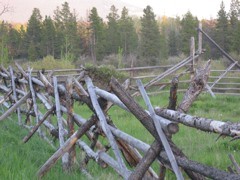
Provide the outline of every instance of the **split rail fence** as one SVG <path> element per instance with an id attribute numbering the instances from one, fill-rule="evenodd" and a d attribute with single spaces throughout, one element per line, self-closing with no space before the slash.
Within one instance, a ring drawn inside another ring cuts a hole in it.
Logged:
<path id="1" fill-rule="evenodd" d="M 16 112 L 18 119 L 17 123 L 21 126 L 30 129 L 29 133 L 21 140 L 26 144 L 35 133 L 45 140 L 53 147 L 51 136 L 56 136 L 59 141 L 59 146 L 56 151 L 42 166 L 37 173 L 39 178 L 43 177 L 60 158 L 62 162 L 63 171 L 70 171 L 76 156 L 76 145 L 80 147 L 86 154 L 83 162 L 81 162 L 81 171 L 91 177 L 87 170 L 89 160 L 92 159 L 98 163 L 100 168 L 112 167 L 123 179 L 154 179 L 163 178 L 165 173 L 166 168 L 172 170 L 175 174 L 177 179 L 183 179 L 181 168 L 190 179 L 203 179 L 207 178 L 220 179 L 239 179 L 239 166 L 235 164 L 235 169 L 230 172 L 225 171 L 190 160 L 171 140 L 171 135 L 176 134 L 179 128 L 178 123 L 204 131 L 216 133 L 223 135 L 229 136 L 235 139 L 239 137 L 240 133 L 240 125 L 237 123 L 227 123 L 216 120 L 196 117 L 185 114 L 194 100 L 187 94 L 181 108 L 174 110 L 157 108 L 153 108 L 145 90 L 149 83 L 144 85 L 138 79 L 137 84 L 138 88 L 149 110 L 144 110 L 133 98 L 127 91 L 128 87 L 128 83 L 121 84 L 114 78 L 111 79 L 110 84 L 111 92 L 109 92 L 94 86 L 92 79 L 88 76 L 88 72 L 83 70 L 75 77 L 70 76 L 64 84 L 58 81 L 57 77 L 50 74 L 43 74 L 40 70 L 37 77 L 33 77 L 31 68 L 25 71 L 17 64 L 15 70 L 11 66 L 7 69 L 2 66 L 0 76 L 2 81 L 0 86 L 1 98 L 1 105 L 5 106 L 5 110 L 0 117 L 0 121 L 6 121 L 11 114 Z M 155 139 L 153 143 L 149 145 L 118 129 L 108 115 L 108 110 L 114 105 L 131 113 L 136 117 Z M 209 61 L 201 73 L 196 73 L 193 78 L 194 83 L 190 84 L 189 93 L 195 91 L 195 95 L 200 94 L 207 82 L 207 75 L 210 70 L 210 63 Z M 82 116 L 73 110 L 73 106 L 75 102 L 85 103 L 93 113 L 88 120 L 81 117 Z M 150 166 L 155 159 L 161 166 L 161 173 L 156 173 Z M 99 136 L 103 136 L 109 143 L 108 147 L 104 146 L 100 140 Z M 51 117 L 56 115 L 57 119 L 57 125 L 50 121 Z M 91 143 L 87 144 L 83 139 L 83 135 L 87 136 Z M 134 168 L 131 171 L 125 161 Z M 77 129 L 73 128 L 76 123 L 79 128 Z M 63 117 L 66 113 L 66 119 Z M 44 104 L 44 108 L 40 106 Z"/>

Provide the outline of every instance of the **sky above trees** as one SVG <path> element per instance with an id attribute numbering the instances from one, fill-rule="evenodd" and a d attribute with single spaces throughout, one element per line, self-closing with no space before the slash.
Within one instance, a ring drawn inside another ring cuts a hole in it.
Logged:
<path id="1" fill-rule="evenodd" d="M 194 16 L 196 16 L 200 19 L 207 19 L 216 18 L 222 0 L 203 0 L 199 1 L 189 0 L 147 0 L 149 1 L 141 0 L 120 0 L 122 1 L 116 0 L 69 0 L 67 1 L 72 9 L 76 9 L 78 16 L 83 18 L 87 16 L 87 10 L 90 10 L 93 6 L 97 7 L 102 18 L 108 15 L 103 13 L 111 7 L 113 3 L 118 9 L 122 9 L 123 6 L 126 6 L 129 10 L 129 14 L 134 14 L 134 10 L 136 15 L 141 15 L 143 9 L 148 5 L 152 7 L 155 14 L 161 16 L 165 15 L 167 16 L 174 17 L 177 15 L 181 17 L 183 15 L 188 11 L 192 12 Z M 13 7 L 13 12 L 4 14 L 1 18 L 10 22 L 26 22 L 30 16 L 32 12 L 33 8 L 38 8 L 43 16 L 46 15 L 52 15 L 53 11 L 57 5 L 59 6 L 65 1 L 63 0 L 17 0 L 0 0 L 0 6 L 7 3 Z M 230 4 L 230 0 L 223 0 L 227 11 L 228 11 Z M 102 10 L 103 14 L 101 14 Z"/>

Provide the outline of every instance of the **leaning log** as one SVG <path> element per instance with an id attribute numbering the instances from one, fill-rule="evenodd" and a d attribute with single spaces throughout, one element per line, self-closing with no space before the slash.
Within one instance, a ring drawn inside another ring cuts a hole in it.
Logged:
<path id="1" fill-rule="evenodd" d="M 210 59 L 206 64 L 204 68 L 202 69 L 198 69 L 189 86 L 189 87 L 184 96 L 183 99 L 179 105 L 177 109 L 180 112 L 187 113 L 189 109 L 192 104 L 196 99 L 198 96 L 204 89 L 207 83 L 210 71 L 210 61 L 211 63 Z"/>
<path id="2" fill-rule="evenodd" d="M 25 143 L 30 139 L 40 126 L 46 119 L 51 113 L 52 115 L 53 110 L 54 112 L 55 106 L 52 106 L 52 108 L 46 112 L 42 118 L 41 118 L 36 126 L 33 127 L 35 128 L 32 128 L 28 135 L 24 137 L 23 142 Z"/>
<path id="3" fill-rule="evenodd" d="M 150 115 L 141 108 L 134 100 L 129 93 L 125 92 L 122 87 L 115 78 L 112 78 L 110 84 L 112 90 L 125 105 L 132 113 L 142 124 L 151 134 L 157 141 L 158 143 L 159 141 L 158 145 L 162 147 L 161 141 L 156 130 L 154 126 L 153 121 Z M 169 141 L 169 142 L 174 153 L 174 154 L 182 157 L 186 157 L 181 150 L 177 148 L 175 144 L 170 140 Z M 202 176 L 191 171 L 184 169 L 185 171 L 189 176 L 190 177 L 194 179 L 200 179 L 203 177 Z"/>
<path id="4" fill-rule="evenodd" d="M 3 114 L 0 116 L 0 121 L 2 121 L 8 117 L 9 116 L 10 116 L 13 111 L 14 111 L 22 104 L 30 97 L 31 93 L 29 92 L 19 100 L 10 108 Z"/>
<path id="5" fill-rule="evenodd" d="M 70 148 L 74 145 L 79 138 L 84 135 L 86 131 L 88 131 L 90 127 L 91 127 L 97 122 L 97 118 L 95 117 L 93 117 L 89 120 L 85 122 L 87 123 L 84 124 L 65 142 L 63 146 L 56 151 L 45 163 L 40 169 L 37 174 L 39 178 L 43 177 L 57 161 L 60 158 L 67 152 L 68 152 Z"/>
<path id="6" fill-rule="evenodd" d="M 137 80 L 137 84 L 141 94 L 147 106 L 154 123 L 156 130 L 160 138 L 164 148 L 171 163 L 171 165 L 176 176 L 178 180 L 182 180 L 184 179 L 181 172 L 178 167 L 174 155 L 170 146 L 168 142 L 167 138 L 162 129 L 161 125 L 158 120 L 153 107 L 152 106 L 149 97 L 148 97 L 143 85 L 141 81 L 142 80 Z M 154 156 L 149 156 L 152 157 Z"/>

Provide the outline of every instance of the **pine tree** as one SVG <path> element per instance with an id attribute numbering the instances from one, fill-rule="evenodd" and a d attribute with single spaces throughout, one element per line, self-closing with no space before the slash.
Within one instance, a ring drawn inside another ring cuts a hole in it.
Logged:
<path id="1" fill-rule="evenodd" d="M 119 26 L 118 21 L 119 19 L 118 10 L 113 4 L 110 9 L 110 12 L 108 16 L 107 17 L 108 21 L 107 34 L 107 48 L 108 52 L 106 53 L 110 54 L 113 53 L 117 54 L 118 52 L 119 47 L 121 47 L 120 38 Z"/>
<path id="2" fill-rule="evenodd" d="M 105 29 L 103 21 L 101 17 L 99 17 L 97 10 L 95 7 L 93 7 L 89 16 L 90 26 L 91 35 L 90 42 L 91 55 L 94 62 L 97 60 L 99 61 L 102 60 L 105 54 L 106 48 L 106 38 Z"/>
<path id="3" fill-rule="evenodd" d="M 11 26 L 10 25 L 8 36 L 8 49 L 10 58 L 13 59 L 18 57 L 20 53 L 21 43 L 20 45 L 21 41 L 21 36 L 20 32 L 15 29 Z"/>
<path id="4" fill-rule="evenodd" d="M 169 33 L 168 43 L 168 47 L 169 51 L 168 52 L 169 56 L 174 56 L 178 55 L 177 40 L 176 30 L 175 29 L 171 29 Z"/>
<path id="5" fill-rule="evenodd" d="M 9 24 L 4 22 L 3 20 L 0 24 L 0 63 L 3 64 L 7 64 L 9 61 L 8 42 L 9 37 L 8 32 L 9 28 Z"/>
<path id="6" fill-rule="evenodd" d="M 122 10 L 121 17 L 119 21 L 120 38 L 121 42 L 121 47 L 123 50 L 123 52 L 124 56 L 125 56 L 136 51 L 138 43 L 138 39 L 136 31 L 134 27 L 134 23 L 132 19 L 129 15 L 128 12 L 128 10 L 125 6 Z"/>
<path id="7" fill-rule="evenodd" d="M 180 45 L 180 49 L 184 54 L 188 55 L 190 50 L 189 51 L 190 40 L 192 36 L 196 39 L 195 40 L 197 39 L 197 33 L 196 29 L 198 26 L 198 20 L 196 16 L 195 18 L 189 10 L 183 17 L 181 21 L 181 29 L 180 34 L 181 40 Z"/>
<path id="8" fill-rule="evenodd" d="M 31 55 L 31 58 L 29 59 L 34 60 L 35 60 L 38 58 L 42 57 L 41 50 L 41 43 L 42 25 L 42 17 L 40 13 L 40 10 L 36 8 L 34 8 L 31 16 L 28 22 L 27 27 L 26 36 L 26 40 L 28 51 L 29 52 L 33 52 L 33 48 L 34 50 L 34 56 Z M 33 56 L 35 59 L 32 58 Z M 30 55 L 29 53 L 27 54 Z"/>
<path id="9" fill-rule="evenodd" d="M 69 5 L 66 1 L 63 5 L 62 3 L 62 8 L 57 7 L 57 8 L 54 12 L 54 16 L 56 32 L 56 39 L 55 43 L 56 53 L 55 53 L 57 57 L 61 57 L 68 60 L 72 60 L 79 56 L 80 50 L 80 37 L 78 36 L 77 19 L 75 12 L 71 13 Z"/>
<path id="10" fill-rule="evenodd" d="M 45 16 L 45 18 L 43 22 L 42 29 L 42 42 L 41 47 L 43 56 L 45 56 L 50 55 L 54 57 L 54 52 L 55 48 L 54 46 L 56 37 L 56 33 L 53 20 L 49 16 Z"/>
<path id="11" fill-rule="evenodd" d="M 216 26 L 216 40 L 219 45 L 226 51 L 229 51 L 229 28 L 227 12 L 225 10 L 225 6 L 222 0 L 220 7 L 220 11 L 219 9 L 218 14 Z"/>
<path id="12" fill-rule="evenodd" d="M 239 54 L 240 52 L 240 26 L 239 28 L 240 24 L 239 20 L 240 16 L 240 4 L 239 0 L 232 0 L 230 6 L 230 10 L 229 14 L 230 20 L 229 34 L 230 40 L 230 51 L 233 51 Z"/>
<path id="13" fill-rule="evenodd" d="M 159 28 L 157 22 L 155 18 L 155 15 L 151 7 L 149 6 L 147 6 L 143 11 L 144 13 L 142 18 L 141 19 L 141 26 L 142 24 L 141 33 L 141 40 L 140 44 L 141 50 L 141 56 L 150 60 L 149 62 L 151 65 L 155 65 L 157 61 L 157 57 L 158 59 L 160 55 L 160 48 L 161 44 L 160 39 L 160 35 Z"/>

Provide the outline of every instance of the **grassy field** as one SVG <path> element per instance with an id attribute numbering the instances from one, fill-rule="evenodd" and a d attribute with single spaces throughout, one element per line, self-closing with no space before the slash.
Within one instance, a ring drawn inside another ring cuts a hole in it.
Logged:
<path id="1" fill-rule="evenodd" d="M 46 142 L 35 136 L 26 144 L 21 143 L 21 139 L 26 135 L 28 131 L 20 128 L 17 124 L 16 116 L 12 115 L 12 120 L 6 120 L 0 123 L 0 179 L 20 180 L 37 179 L 36 173 L 43 163 L 55 152 Z M 228 157 L 229 152 L 233 154 L 238 162 L 240 162 L 240 148 L 239 141 L 229 142 L 230 138 L 220 139 L 216 142 L 218 135 L 202 132 L 198 130 L 180 125 L 180 130 L 177 134 L 173 136 L 173 140 L 179 147 L 190 159 L 225 170 L 231 163 Z M 225 121 L 231 121 L 238 122 L 240 114 L 240 97 L 219 96 L 215 99 L 211 98 L 208 94 L 201 94 L 197 101 L 193 105 L 190 110 L 189 114 Z M 130 114 L 122 110 L 117 107 L 113 107 L 109 113 L 115 125 L 120 129 L 148 143 L 152 143 L 153 139 L 137 120 Z M 60 160 L 57 165 L 43 178 L 46 179 L 86 179 L 86 177 L 79 172 L 79 166 L 77 165 L 72 173 L 66 174 L 61 171 Z M 88 167 L 89 172 L 94 176 L 94 179 L 121 179 L 111 168 L 103 169 L 90 160 Z M 163 94 L 151 97 L 153 106 L 167 107 L 168 101 L 168 94 Z M 76 112 L 86 118 L 87 118 L 91 115 L 90 111 L 80 104 L 79 106 L 74 107 Z M 79 149 L 77 159 L 79 163 L 84 154 Z M 175 179 L 175 177 L 169 172 L 166 179 Z M 144 108 L 146 108 L 141 98 L 137 99 Z M 157 173 L 159 168 L 156 163 L 153 166 Z M 181 99 L 181 95 L 179 95 L 179 99 Z"/>

